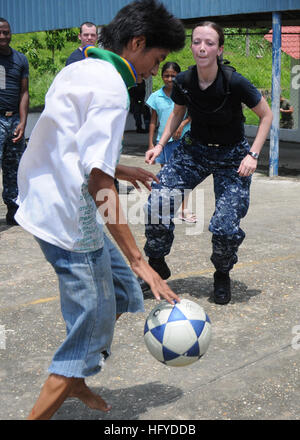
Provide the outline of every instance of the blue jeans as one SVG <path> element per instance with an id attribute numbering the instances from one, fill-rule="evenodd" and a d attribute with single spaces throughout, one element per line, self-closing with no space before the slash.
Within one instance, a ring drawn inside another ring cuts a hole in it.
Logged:
<path id="1" fill-rule="evenodd" d="M 0 114 L 0 163 L 2 167 L 3 189 L 2 197 L 5 204 L 10 208 L 18 207 L 15 203 L 18 194 L 17 179 L 17 173 L 20 160 L 23 153 L 26 147 L 25 139 L 24 137 L 17 143 L 13 143 L 12 140 L 14 137 L 14 131 L 20 121 L 19 114 L 15 114 L 9 118 Z"/>
<path id="2" fill-rule="evenodd" d="M 50 262 L 58 276 L 59 284 L 62 314 L 66 324 L 66 338 L 54 355 L 49 372 L 68 377 L 85 377 L 93 375 L 100 371 L 103 360 L 109 355 L 115 326 L 116 314 L 127 312 L 144 312 L 143 297 L 141 289 L 134 274 L 124 260 L 121 254 L 105 235 L 104 246 L 95 252 L 83 253 L 67 251 L 35 237 L 39 244 L 48 262 Z"/>

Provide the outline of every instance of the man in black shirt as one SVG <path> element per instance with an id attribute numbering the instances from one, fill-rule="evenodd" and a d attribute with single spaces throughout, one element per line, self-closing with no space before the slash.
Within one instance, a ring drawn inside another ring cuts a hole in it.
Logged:
<path id="1" fill-rule="evenodd" d="M 151 116 L 149 108 L 145 103 L 145 99 L 146 89 L 145 80 L 140 81 L 137 85 L 129 90 L 130 100 L 130 111 L 133 115 L 135 120 L 136 126 L 136 133 L 149 133 L 149 128 L 150 120 Z M 142 115 L 144 120 L 145 128 L 142 127 Z"/>
<path id="2" fill-rule="evenodd" d="M 293 113 L 294 109 L 289 100 L 284 98 L 282 95 L 280 98 L 280 111 L 281 117 L 280 124 L 280 128 L 291 129 L 293 128 L 294 121 L 293 120 Z"/>
<path id="3" fill-rule="evenodd" d="M 91 22 L 84 22 L 80 27 L 80 31 L 78 37 L 81 42 L 81 44 L 68 58 L 66 62 L 66 65 L 82 60 L 84 58 L 83 55 L 82 50 L 85 46 L 90 45 L 95 45 L 97 41 L 97 28 L 95 24 Z"/>
<path id="4" fill-rule="evenodd" d="M 11 31 L 10 26 L 6 19 L 0 17 L 0 162 L 2 162 L 3 195 L 3 200 L 7 207 L 6 221 L 8 225 L 17 225 L 14 216 L 18 207 L 16 201 L 18 193 L 17 182 L 17 171 L 21 157 L 26 147 L 25 138 L 24 136 L 28 112 L 29 102 L 28 82 L 29 68 L 27 58 L 21 53 L 15 50 L 10 47 L 11 35 Z"/>

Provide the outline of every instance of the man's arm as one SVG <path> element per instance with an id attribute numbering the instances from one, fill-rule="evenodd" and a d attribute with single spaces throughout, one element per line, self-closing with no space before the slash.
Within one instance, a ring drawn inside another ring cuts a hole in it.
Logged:
<path id="1" fill-rule="evenodd" d="M 153 294 L 158 301 L 162 297 L 172 304 L 173 300 L 180 301 L 179 297 L 171 290 L 167 284 L 146 262 L 137 246 L 134 238 L 126 221 L 114 183 L 114 179 L 99 169 L 93 168 L 90 174 L 88 188 L 98 208 L 101 215 L 105 221 L 109 231 L 121 250 L 127 258 L 133 271 L 140 277 L 149 284 Z"/>
<path id="2" fill-rule="evenodd" d="M 16 128 L 14 132 L 14 138 L 12 139 L 14 143 L 17 143 L 23 137 L 25 130 L 27 120 L 29 105 L 29 97 L 28 82 L 28 78 L 24 78 L 21 80 L 20 95 L 19 111 L 20 117 L 20 122 Z"/>
<path id="3" fill-rule="evenodd" d="M 290 109 L 286 109 L 280 108 L 280 111 L 283 113 L 289 114 L 293 113 L 294 109 L 292 105 L 291 107 L 288 108 Z"/>

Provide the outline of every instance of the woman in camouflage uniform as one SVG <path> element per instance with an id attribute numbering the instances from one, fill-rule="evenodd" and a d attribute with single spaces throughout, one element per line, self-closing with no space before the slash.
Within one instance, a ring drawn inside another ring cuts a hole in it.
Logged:
<path id="1" fill-rule="evenodd" d="M 158 174 L 159 184 L 153 183 L 153 191 L 148 200 L 147 208 L 149 221 L 146 225 L 146 239 L 145 252 L 149 259 L 149 264 L 166 280 L 171 274 L 164 258 L 170 251 L 174 236 L 174 207 L 171 202 L 170 219 L 162 218 L 159 207 L 171 201 L 164 198 L 174 189 L 180 190 L 182 198 L 185 189 L 192 189 L 213 173 L 216 202 L 215 211 L 210 222 L 209 229 L 212 233 L 212 253 L 211 260 L 215 267 L 214 280 L 214 301 L 219 304 L 227 304 L 231 298 L 229 272 L 237 261 L 237 251 L 246 234 L 240 227 L 240 220 L 246 215 L 249 204 L 249 193 L 251 177 L 257 166 L 257 160 L 271 125 L 272 113 L 267 103 L 260 93 L 248 80 L 231 68 L 221 64 L 219 58 L 223 52 L 224 36 L 222 28 L 212 22 L 202 22 L 195 27 L 192 34 L 191 48 L 196 64 L 190 69 L 177 75 L 171 96 L 175 104 L 159 143 L 146 153 L 146 162 L 152 164 L 182 120 L 188 108 L 192 120 L 191 131 L 187 133 L 170 161 Z M 251 148 L 244 134 L 244 119 L 242 111 L 242 103 L 246 104 L 259 118 L 260 122 L 256 136 Z M 158 190 L 160 197 L 154 197 Z"/>

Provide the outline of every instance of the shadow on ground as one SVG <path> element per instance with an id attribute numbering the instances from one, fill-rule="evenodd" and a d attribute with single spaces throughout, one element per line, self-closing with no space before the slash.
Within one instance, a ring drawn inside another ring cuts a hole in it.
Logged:
<path id="1" fill-rule="evenodd" d="M 168 386 L 157 382 L 152 382 L 145 384 L 131 387 L 112 390 L 102 387 L 91 389 L 96 393 L 102 396 L 106 402 L 112 405 L 112 410 L 108 413 L 104 413 L 90 409 L 77 399 L 73 398 L 67 399 L 52 420 L 138 420 L 140 415 L 152 408 L 169 404 L 176 401 L 182 397 L 183 393 L 181 389 L 172 386 Z"/>
<path id="2" fill-rule="evenodd" d="M 180 295 L 188 294 L 196 299 L 204 298 L 208 298 L 208 302 L 213 302 L 212 296 L 213 292 L 213 282 L 212 278 L 202 277 L 189 277 L 173 280 L 168 281 L 168 284 L 173 291 Z M 231 280 L 231 287 L 232 295 L 231 304 L 240 303 L 246 303 L 252 298 L 260 294 L 261 294 L 261 290 L 252 289 L 248 289 L 247 285 L 242 282 L 235 280 Z M 148 291 L 143 294 L 145 299 L 153 297 L 152 293 Z"/>
<path id="3" fill-rule="evenodd" d="M 11 228 L 12 227 L 14 226 L 10 225 L 7 225 L 6 220 L 5 218 L 1 219 L 0 220 L 0 232 L 6 231 L 7 230 Z"/>
<path id="4" fill-rule="evenodd" d="M 289 176 L 293 177 L 300 178 L 300 170 L 298 169 L 289 168 L 284 166 L 280 166 L 278 169 L 278 176 L 283 177 L 289 177 Z M 266 165 L 258 164 L 257 170 L 266 176 L 269 176 L 269 167 Z"/>

